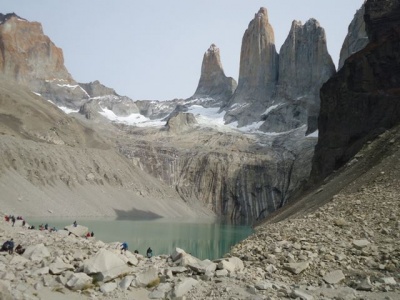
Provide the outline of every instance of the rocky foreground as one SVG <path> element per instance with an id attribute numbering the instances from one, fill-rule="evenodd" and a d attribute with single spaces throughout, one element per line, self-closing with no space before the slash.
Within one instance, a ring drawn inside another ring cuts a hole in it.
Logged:
<path id="1" fill-rule="evenodd" d="M 14 238 L 16 245 L 20 243 L 27 249 L 23 255 L 0 253 L 0 273 L 0 299 L 229 299 L 400 299 L 400 254 L 399 187 L 398 180 L 383 172 L 371 185 L 353 193 L 336 195 L 332 201 L 311 214 L 304 217 L 258 227 L 255 234 L 235 246 L 225 258 L 212 261 L 206 260 L 202 261 L 177 248 L 175 254 L 152 257 L 148 259 L 139 254 L 134 254 L 128 251 L 122 255 L 118 249 L 118 243 L 106 244 L 91 238 L 78 237 L 63 230 L 53 233 L 23 228 L 18 220 L 14 228 L 2 218 L 0 236 L 2 241 Z"/>

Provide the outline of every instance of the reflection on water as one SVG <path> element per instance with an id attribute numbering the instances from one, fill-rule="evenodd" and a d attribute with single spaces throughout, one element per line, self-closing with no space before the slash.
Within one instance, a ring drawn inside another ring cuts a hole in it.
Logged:
<path id="1" fill-rule="evenodd" d="M 244 226 L 227 224 L 223 224 L 216 222 L 200 222 L 195 223 L 183 220 L 178 221 L 165 219 L 149 220 L 121 220 L 99 219 L 76 219 L 78 224 L 89 227 L 89 230 L 94 232 L 96 238 L 105 242 L 126 241 L 131 251 L 137 250 L 144 255 L 147 248 L 150 247 L 153 249 L 153 255 L 167 254 L 171 254 L 175 247 L 181 248 L 195 256 L 201 259 L 214 259 L 222 257 L 225 253 L 229 252 L 231 246 L 242 240 L 251 234 L 253 230 L 248 226 Z M 75 219 L 27 218 L 27 222 L 36 226 L 47 223 L 51 226 L 60 229 L 67 225 L 72 224 Z"/>

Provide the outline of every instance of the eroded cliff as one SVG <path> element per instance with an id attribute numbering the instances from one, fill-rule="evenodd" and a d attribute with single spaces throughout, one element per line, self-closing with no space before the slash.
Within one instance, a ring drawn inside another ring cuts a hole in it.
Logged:
<path id="1" fill-rule="evenodd" d="M 318 124 L 319 132 L 319 137 L 314 156 L 312 176 L 314 181 L 319 181 L 323 179 L 333 171 L 341 166 L 357 153 L 366 142 L 400 122 L 400 71 L 398 67 L 400 63 L 400 2 L 393 0 L 372 0 L 366 2 L 364 19 L 366 24 L 366 29 L 370 41 L 366 47 L 348 58 L 340 71 L 327 82 L 321 89 L 321 110 Z"/>

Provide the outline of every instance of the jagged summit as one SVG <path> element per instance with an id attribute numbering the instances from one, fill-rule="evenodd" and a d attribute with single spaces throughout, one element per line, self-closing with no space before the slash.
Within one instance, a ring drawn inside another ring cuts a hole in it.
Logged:
<path id="1" fill-rule="evenodd" d="M 215 103 L 211 104 L 214 106 L 216 105 L 219 106 L 223 105 L 233 94 L 236 88 L 237 84 L 235 80 L 231 77 L 227 77 L 224 72 L 221 61 L 220 56 L 220 50 L 215 44 L 211 44 L 211 45 L 205 53 L 203 59 L 200 78 L 198 86 L 194 94 L 190 99 L 201 98 L 213 98 Z"/>
<path id="2" fill-rule="evenodd" d="M 299 21 L 293 21 L 289 34 L 280 50 L 279 57 L 279 78 L 273 98 L 276 107 L 263 117 L 266 122 L 259 128 L 264 131 L 270 131 L 277 132 L 286 131 L 308 124 L 309 132 L 314 132 L 317 128 L 317 122 L 319 107 L 319 90 L 323 83 L 327 81 L 335 72 L 335 67 L 327 49 L 326 36 L 324 30 L 316 19 L 311 18 L 304 25 Z"/>
<path id="3" fill-rule="evenodd" d="M 268 12 L 266 8 L 262 7 L 261 7 L 257 13 L 255 15 L 255 20 L 256 18 L 261 19 L 263 19 L 267 21 L 268 23 Z"/>
<path id="4" fill-rule="evenodd" d="M 13 12 L 14 13 L 10 13 L 4 14 L 0 13 L 0 24 L 1 24 L 7 21 L 13 17 L 17 18 L 18 19 L 26 21 L 26 19 L 20 17 L 16 14 Z"/>
<path id="5" fill-rule="evenodd" d="M 240 66 L 238 86 L 233 96 L 226 107 L 224 108 L 227 112 L 225 119 L 226 123 L 237 122 L 240 127 L 248 124 L 254 122 L 254 112 L 262 112 L 270 101 L 278 78 L 278 67 L 279 59 L 275 45 L 274 31 L 268 20 L 267 8 L 261 8 L 250 23 L 243 36 L 240 60 Z"/>

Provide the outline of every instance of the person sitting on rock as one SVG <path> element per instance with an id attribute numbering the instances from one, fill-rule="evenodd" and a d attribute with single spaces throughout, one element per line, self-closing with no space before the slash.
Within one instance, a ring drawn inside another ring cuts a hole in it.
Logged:
<path id="1" fill-rule="evenodd" d="M 22 247 L 19 243 L 18 245 L 15 249 L 15 252 L 20 255 L 22 255 L 24 253 L 25 249 L 23 248 Z"/>
<path id="2" fill-rule="evenodd" d="M 77 224 L 76 219 L 73 224 L 74 227 L 77 227 Z"/>
<path id="3" fill-rule="evenodd" d="M 153 257 L 152 256 L 152 249 L 149 247 L 146 252 L 146 256 L 149 258 Z"/>
<path id="4" fill-rule="evenodd" d="M 121 245 L 121 254 L 122 254 L 128 250 L 128 244 L 125 242 L 124 241 Z"/>

